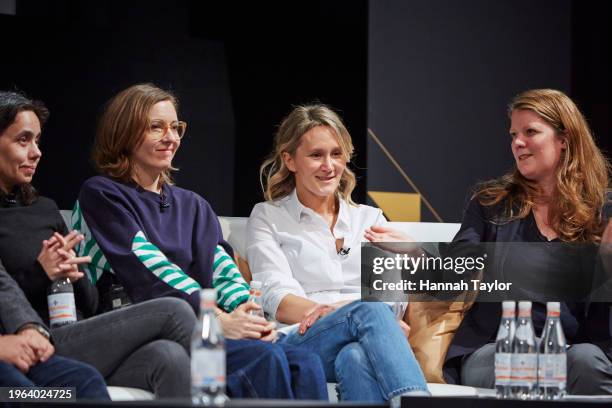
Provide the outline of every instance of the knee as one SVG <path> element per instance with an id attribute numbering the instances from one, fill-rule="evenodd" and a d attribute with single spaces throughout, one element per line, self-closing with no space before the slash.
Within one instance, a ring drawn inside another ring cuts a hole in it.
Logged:
<path id="1" fill-rule="evenodd" d="M 393 321 L 396 319 L 393 313 L 388 305 L 382 302 L 370 302 L 360 301 L 355 303 L 356 304 L 352 314 L 364 321 L 372 321 L 382 319 L 389 319 Z"/>
<path id="2" fill-rule="evenodd" d="M 336 372 L 349 369 L 351 371 L 365 366 L 368 364 L 368 360 L 364 350 L 362 346 L 358 342 L 353 342 L 348 344 L 341 349 L 336 358 L 335 363 Z"/>
<path id="3" fill-rule="evenodd" d="M 319 355 L 314 352 L 307 350 L 299 349 L 294 351 L 289 362 L 298 366 L 301 371 L 309 371 L 319 373 L 323 373 L 323 366 Z"/>
<path id="4" fill-rule="evenodd" d="M 273 343 L 261 342 L 256 342 L 259 343 L 257 349 L 257 354 L 259 355 L 270 364 L 273 366 L 281 366 L 284 368 L 288 368 L 288 360 L 286 355 L 284 351 L 281 346 Z"/>
<path id="5" fill-rule="evenodd" d="M 190 370 L 190 358 L 183 346 L 173 341 L 167 340 L 157 340 L 149 344 L 149 348 L 151 349 L 155 364 L 160 370 L 169 371 L 179 374 L 188 373 Z"/>
<path id="6" fill-rule="evenodd" d="M 568 371 L 581 376 L 590 376 L 590 373 L 596 372 L 606 368 L 611 364 L 600 348 L 595 345 L 587 343 L 582 344 L 575 344 L 568 350 L 567 355 Z"/>
<path id="7" fill-rule="evenodd" d="M 172 314 L 173 318 L 179 323 L 189 327 L 193 328 L 197 319 L 195 314 L 189 303 L 182 299 L 169 297 L 164 298 L 159 298 L 160 306 L 166 311 Z"/>
<path id="8" fill-rule="evenodd" d="M 592 344 L 574 344 L 567 352 L 568 375 L 567 380 L 568 391 L 573 394 L 608 394 L 612 392 L 612 364 L 600 348 Z"/>
<path id="9" fill-rule="evenodd" d="M 78 398 L 91 399 L 110 399 L 107 390 L 106 383 L 101 373 L 92 366 L 88 364 L 75 361 L 73 364 L 74 368 L 74 378 L 79 380 L 75 383 L 77 395 Z"/>

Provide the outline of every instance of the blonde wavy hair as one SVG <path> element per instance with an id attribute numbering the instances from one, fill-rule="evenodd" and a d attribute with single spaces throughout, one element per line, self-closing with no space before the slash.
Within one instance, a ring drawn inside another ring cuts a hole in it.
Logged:
<path id="1" fill-rule="evenodd" d="M 284 152 L 294 156 L 303 135 L 313 128 L 319 126 L 328 127 L 337 138 L 345 161 L 349 163 L 354 152 L 353 144 L 349 133 L 339 116 L 327 106 L 322 104 L 298 105 L 282 121 L 275 136 L 273 151 L 260 167 L 260 181 L 265 199 L 271 201 L 282 198 L 290 194 L 295 187 L 295 176 L 286 166 L 282 157 Z M 351 196 L 356 184 L 355 174 L 347 167 L 342 174 L 336 196 L 345 200 L 350 204 L 355 205 Z"/>
<path id="2" fill-rule="evenodd" d="M 561 240 L 568 242 L 599 242 L 603 231 L 602 218 L 602 211 L 609 188 L 611 166 L 596 145 L 585 118 L 571 99 L 560 91 L 549 89 L 536 89 L 526 91 L 514 97 L 508 106 L 508 117 L 516 110 L 529 110 L 535 112 L 557 131 L 557 136 L 566 141 L 556 173 L 556 183 L 551 200 L 548 216 L 549 225 L 558 233 Z M 478 186 L 474 195 L 483 206 L 493 206 L 504 201 L 504 211 L 502 223 L 526 217 L 535 206 L 535 200 L 539 194 L 534 183 L 523 177 L 515 166 L 513 171 L 498 179 L 483 183 Z"/>
<path id="3" fill-rule="evenodd" d="M 126 183 L 131 182 L 134 168 L 132 160 L 132 153 L 143 141 L 145 131 L 150 127 L 149 113 L 154 105 L 163 101 L 170 101 L 178 112 L 178 100 L 173 94 L 149 83 L 144 83 L 131 86 L 117 94 L 108 101 L 98 124 L 92 155 L 92 159 L 97 170 L 101 173 L 120 180 Z M 174 184 L 170 172 L 178 169 L 171 167 L 163 171 L 160 177 L 160 186 L 165 183 Z"/>

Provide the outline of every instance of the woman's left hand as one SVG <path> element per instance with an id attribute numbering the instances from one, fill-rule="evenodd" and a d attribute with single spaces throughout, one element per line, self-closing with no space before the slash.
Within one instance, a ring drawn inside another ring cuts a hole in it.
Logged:
<path id="1" fill-rule="evenodd" d="M 378 247 L 386 251 L 409 254 L 413 256 L 417 256 L 421 254 L 419 245 L 409 244 L 416 241 L 408 235 L 398 230 L 389 227 L 377 226 L 374 225 L 366 230 L 364 234 L 364 237 Z"/>
<path id="2" fill-rule="evenodd" d="M 414 242 L 414 239 L 411 237 L 398 230 L 388 227 L 378 226 L 374 225 L 365 231 L 364 237 L 368 240 L 372 242 Z"/>
<path id="3" fill-rule="evenodd" d="M 43 241 L 41 251 L 37 259 L 43 268 L 50 280 L 54 281 L 58 279 L 67 277 L 73 282 L 83 277 L 83 273 L 78 270 L 78 265 L 91 262 L 91 257 L 77 257 L 73 249 L 75 245 L 84 239 L 84 236 L 76 231 L 72 231 L 64 237 L 56 231 L 51 238 Z"/>

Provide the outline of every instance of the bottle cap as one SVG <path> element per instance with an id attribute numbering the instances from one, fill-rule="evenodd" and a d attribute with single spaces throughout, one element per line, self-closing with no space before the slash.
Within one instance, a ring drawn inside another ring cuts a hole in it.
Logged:
<path id="1" fill-rule="evenodd" d="M 201 302 L 215 302 L 216 304 L 217 296 L 216 289 L 202 289 L 200 292 Z"/>
<path id="2" fill-rule="evenodd" d="M 520 301 L 518 307 L 520 312 L 521 311 L 530 311 L 532 307 L 532 302 L 530 301 Z"/>
<path id="3" fill-rule="evenodd" d="M 253 280 L 253 281 L 250 282 L 250 287 L 254 289 L 261 289 L 262 287 L 262 282 Z"/>
<path id="4" fill-rule="evenodd" d="M 515 316 L 516 310 L 516 302 L 514 301 L 503 301 L 502 304 L 502 315 L 505 317 Z"/>
<path id="5" fill-rule="evenodd" d="M 553 312 L 560 313 L 560 302 L 547 302 L 547 311 L 549 312 Z"/>

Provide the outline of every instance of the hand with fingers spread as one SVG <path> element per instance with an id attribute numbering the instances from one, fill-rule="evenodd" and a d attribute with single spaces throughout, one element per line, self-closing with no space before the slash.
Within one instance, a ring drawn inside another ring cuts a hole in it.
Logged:
<path id="1" fill-rule="evenodd" d="M 261 307 L 253 302 L 247 302 L 242 304 L 230 313 L 223 313 L 219 316 L 219 320 L 222 326 L 225 337 L 232 339 L 240 339 L 249 338 L 272 342 L 276 340 L 277 336 L 274 322 L 268 322 L 265 318 L 249 313 L 252 310 L 262 309 Z"/>
<path id="2" fill-rule="evenodd" d="M 0 361 L 13 365 L 19 369 L 22 373 L 27 373 L 32 366 L 39 360 L 37 356 L 36 350 L 32 348 L 29 341 L 26 337 L 18 335 L 2 335 L 0 338 Z"/>
<path id="3" fill-rule="evenodd" d="M 78 265 L 91 262 L 91 257 L 77 257 L 73 250 L 74 246 L 84 239 L 84 236 L 76 231 L 72 231 L 64 237 L 60 234 L 55 232 L 50 239 L 43 241 L 41 250 L 37 259 L 50 280 L 54 281 L 63 278 L 68 278 L 73 282 L 83 277 L 83 273 L 79 272 Z"/>
<path id="4" fill-rule="evenodd" d="M 299 325 L 298 332 L 301 335 L 305 334 L 308 329 L 320 318 L 321 318 L 337 309 L 337 306 L 332 304 L 317 304 L 312 308 L 305 313 L 304 317 L 301 321 Z"/>

